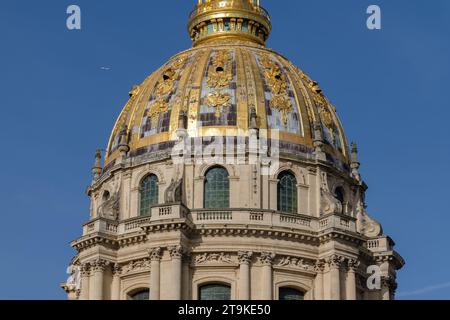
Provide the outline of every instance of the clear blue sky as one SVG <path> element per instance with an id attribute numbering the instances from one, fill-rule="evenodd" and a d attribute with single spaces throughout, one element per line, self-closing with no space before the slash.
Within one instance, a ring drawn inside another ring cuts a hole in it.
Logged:
<path id="1" fill-rule="evenodd" d="M 138 0 L 116 1 L 99 0 L 45 1 L 2 0 L 0 4 L 0 90 L 1 94 L 0 139 L 0 218 L 0 299 L 64 299 L 65 295 L 58 285 L 66 278 L 65 269 L 74 253 L 68 243 L 81 234 L 81 226 L 88 218 L 89 201 L 84 192 L 90 181 L 94 150 L 98 147 L 104 148 L 116 117 L 125 103 L 130 86 L 139 83 L 172 55 L 191 46 L 186 30 L 187 15 L 197 0 Z M 267 0 L 262 2 L 271 14 L 274 28 L 268 45 L 287 56 L 313 78 L 318 80 L 328 97 L 337 107 L 349 139 L 359 142 L 363 176 L 370 188 L 368 192 L 368 211 L 383 224 L 386 233 L 394 238 L 408 265 L 399 273 L 399 298 L 417 299 L 450 298 L 449 238 L 450 160 L 450 109 L 448 96 L 450 81 L 450 0 L 349 0 L 343 1 Z M 383 16 L 382 31 L 369 31 L 366 27 L 366 8 L 371 4 L 380 4 Z M 82 8 L 82 31 L 66 30 L 66 7 L 76 3 Z M 111 67 L 109 71 L 100 70 L 102 66 Z"/>

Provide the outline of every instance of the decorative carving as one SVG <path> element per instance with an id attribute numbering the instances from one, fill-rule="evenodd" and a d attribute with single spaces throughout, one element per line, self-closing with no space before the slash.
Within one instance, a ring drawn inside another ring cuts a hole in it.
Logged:
<path id="1" fill-rule="evenodd" d="M 179 76 L 182 67 L 186 61 L 186 57 L 181 56 L 169 67 L 163 72 L 162 78 L 157 84 L 155 88 L 154 99 L 155 101 L 152 103 L 150 108 L 147 112 L 147 117 L 151 119 L 154 126 L 156 127 L 159 115 L 168 111 L 169 107 L 169 101 L 167 100 L 167 96 L 172 93 L 176 82 Z"/>
<path id="2" fill-rule="evenodd" d="M 165 203 L 169 204 L 172 203 L 181 202 L 182 200 L 182 187 L 183 181 L 182 179 L 176 180 L 172 179 L 170 184 L 168 188 L 166 189 L 165 194 Z"/>
<path id="3" fill-rule="evenodd" d="M 248 251 L 240 251 L 242 252 L 238 252 L 238 259 L 240 264 L 250 264 L 252 259 L 253 253 L 254 252 Z"/>
<path id="4" fill-rule="evenodd" d="M 136 260 L 129 263 L 122 268 L 123 275 L 124 274 L 138 272 L 142 272 L 150 270 L 150 260 L 148 259 L 142 259 L 140 260 Z"/>
<path id="5" fill-rule="evenodd" d="M 81 274 L 81 276 L 84 277 L 89 277 L 91 273 L 91 267 L 89 263 L 85 263 L 81 265 L 81 270 L 80 268 Z"/>
<path id="6" fill-rule="evenodd" d="M 112 266 L 112 272 L 113 276 L 120 276 L 122 273 L 122 268 L 120 264 L 116 263 Z"/>
<path id="7" fill-rule="evenodd" d="M 314 269 L 314 267 L 312 264 L 306 263 L 304 259 L 298 258 L 296 257 L 286 256 L 282 258 L 281 258 L 277 265 L 280 267 L 292 267 L 310 271 Z"/>
<path id="8" fill-rule="evenodd" d="M 355 259 L 350 259 L 347 261 L 347 265 L 348 269 L 354 272 L 356 272 L 358 269 L 360 265 L 360 261 L 359 261 Z"/>
<path id="9" fill-rule="evenodd" d="M 226 254 L 222 252 L 223 253 L 204 253 L 196 256 L 195 261 L 196 264 L 211 263 L 224 263 L 233 264 L 234 262 L 231 258 L 229 254 Z"/>
<path id="10" fill-rule="evenodd" d="M 182 259 L 183 251 L 183 250 L 182 246 L 178 245 L 176 246 L 170 247 L 168 248 L 170 255 L 172 259 Z"/>
<path id="11" fill-rule="evenodd" d="M 232 58 L 231 52 L 227 50 L 222 50 L 217 52 L 212 60 L 212 65 L 209 67 L 207 83 L 210 88 L 224 88 L 228 87 L 233 78 L 232 72 L 232 68 L 231 64 Z"/>
<path id="12" fill-rule="evenodd" d="M 337 214 L 342 213 L 343 208 L 342 205 L 338 199 L 336 199 L 334 195 L 330 192 L 328 184 L 328 178 L 326 173 L 322 171 L 321 176 L 321 212 L 326 215 L 331 214 Z"/>
<path id="13" fill-rule="evenodd" d="M 357 213 L 361 226 L 361 230 L 359 231 L 367 237 L 372 238 L 374 238 L 380 236 L 383 232 L 381 225 L 381 224 L 369 216 L 369 215 L 365 209 L 365 206 L 362 200 L 361 200 L 357 202 Z"/>
<path id="14" fill-rule="evenodd" d="M 345 258 L 341 256 L 337 255 L 333 255 L 327 259 L 326 262 L 329 266 L 331 268 L 337 268 L 339 269 L 345 260 Z"/>
<path id="15" fill-rule="evenodd" d="M 97 211 L 99 217 L 100 217 L 117 221 L 119 219 L 120 207 L 120 191 L 117 191 L 115 194 L 108 199 L 103 202 L 99 207 Z"/>
<path id="16" fill-rule="evenodd" d="M 287 81 L 286 75 L 282 72 L 280 68 L 274 61 L 270 59 L 269 55 L 265 54 L 260 54 L 260 60 L 262 65 L 265 69 L 264 74 L 269 87 L 273 95 L 272 99 L 270 101 L 270 106 L 272 109 L 276 109 L 281 113 L 282 117 L 282 123 L 286 126 L 288 121 L 287 116 L 291 111 L 292 113 L 293 106 L 288 94 L 289 85 Z"/>
<path id="17" fill-rule="evenodd" d="M 320 273 L 324 271 L 326 262 L 324 261 L 326 260 L 320 260 L 316 261 L 316 262 L 314 266 L 314 270 L 318 273 Z"/>
<path id="18" fill-rule="evenodd" d="M 272 265 L 276 255 L 272 252 L 262 252 L 260 258 L 260 262 L 264 265 Z"/>
<path id="19" fill-rule="evenodd" d="M 104 272 L 106 269 L 110 264 L 110 262 L 102 259 L 97 259 L 91 263 L 91 267 L 93 272 Z"/>
<path id="20" fill-rule="evenodd" d="M 220 117 L 221 116 L 222 108 L 227 108 L 231 107 L 231 95 L 228 93 L 223 93 L 219 91 L 217 91 L 208 94 L 205 99 L 205 103 L 208 107 L 216 109 L 215 113 L 216 117 Z"/>
<path id="21" fill-rule="evenodd" d="M 148 250 L 151 262 L 152 261 L 160 261 L 161 259 L 162 253 L 162 249 L 160 247 L 156 247 L 158 248 L 155 248 Z"/>
<path id="22" fill-rule="evenodd" d="M 82 267 L 78 265 L 72 265 L 68 267 L 67 273 L 70 275 L 66 282 L 66 290 L 70 292 L 80 290 L 81 286 Z"/>

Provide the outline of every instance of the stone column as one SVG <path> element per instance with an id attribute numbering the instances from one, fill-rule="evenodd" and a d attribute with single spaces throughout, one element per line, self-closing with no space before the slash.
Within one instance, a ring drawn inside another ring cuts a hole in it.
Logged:
<path id="1" fill-rule="evenodd" d="M 270 252 L 262 252 L 260 259 L 262 265 L 261 294 L 261 300 L 273 300 L 273 272 L 272 267 L 273 261 L 275 257 L 275 254 Z"/>
<path id="2" fill-rule="evenodd" d="M 90 300 L 104 300 L 104 294 L 103 290 L 104 284 L 104 273 L 106 268 L 110 263 L 102 259 L 98 259 L 91 264 L 92 271 L 92 275 L 90 283 Z"/>
<path id="3" fill-rule="evenodd" d="M 89 293 L 90 287 L 89 289 L 90 279 L 90 264 L 86 263 L 84 263 L 81 267 L 81 285 L 80 300 L 89 300 Z"/>
<path id="4" fill-rule="evenodd" d="M 324 274 L 325 262 L 321 260 L 318 260 L 315 266 L 315 271 L 317 272 L 315 282 L 314 292 L 315 292 L 314 296 L 315 300 L 324 300 Z"/>
<path id="5" fill-rule="evenodd" d="M 250 266 L 251 260 L 253 253 L 251 252 L 239 252 L 238 257 L 240 266 L 239 277 L 239 300 L 251 300 L 250 281 Z"/>
<path id="6" fill-rule="evenodd" d="M 115 301 L 120 300 L 120 284 L 121 266 L 117 263 L 113 265 L 112 270 L 112 275 L 111 296 L 111 300 Z"/>
<path id="7" fill-rule="evenodd" d="M 392 278 L 388 276 L 384 276 L 381 280 L 381 299 L 384 300 L 393 300 L 394 296 L 394 292 L 396 287 L 396 283 L 395 282 Z"/>
<path id="8" fill-rule="evenodd" d="M 346 299 L 349 300 L 356 300 L 356 272 L 359 266 L 359 262 L 357 260 L 351 259 L 347 261 L 347 265 L 348 269 L 347 271 L 346 286 Z"/>
<path id="9" fill-rule="evenodd" d="M 172 260 L 171 267 L 171 275 L 170 280 L 171 278 L 170 293 L 169 300 L 181 300 L 182 268 L 182 258 L 183 250 L 181 246 L 175 246 L 169 248 L 169 252 Z"/>
<path id="10" fill-rule="evenodd" d="M 337 255 L 333 255 L 333 256 L 329 258 L 327 262 L 329 266 L 330 278 L 330 299 L 333 300 L 339 300 L 341 299 L 340 286 L 340 269 L 342 262 L 342 257 L 341 257 Z"/>
<path id="11" fill-rule="evenodd" d="M 185 300 L 189 300 L 191 299 L 190 294 L 191 286 L 190 271 L 191 257 L 189 253 L 185 253 L 183 256 L 182 277 L 182 299 Z"/>
<path id="12" fill-rule="evenodd" d="M 151 261 L 150 287 L 150 292 L 149 299 L 152 300 L 160 300 L 160 265 L 162 249 L 160 248 L 154 248 L 150 250 L 149 249 L 149 253 Z"/>

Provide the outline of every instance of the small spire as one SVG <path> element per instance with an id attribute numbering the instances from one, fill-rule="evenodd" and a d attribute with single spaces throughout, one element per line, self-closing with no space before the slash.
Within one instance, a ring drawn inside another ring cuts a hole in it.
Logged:
<path id="1" fill-rule="evenodd" d="M 178 125 L 179 129 L 187 129 L 187 117 L 186 113 L 184 109 L 182 109 L 179 114 L 178 121 L 179 122 Z"/>
<path id="2" fill-rule="evenodd" d="M 351 165 L 352 173 L 353 177 L 359 181 L 360 181 L 360 176 L 359 172 L 360 164 L 358 160 L 358 151 L 357 144 L 354 142 L 352 142 L 351 147 Z"/>
<path id="3" fill-rule="evenodd" d="M 99 179 L 101 174 L 103 170 L 101 163 L 101 158 L 102 158 L 100 149 L 97 149 L 95 155 L 95 161 L 94 166 L 92 169 L 92 170 L 94 181 Z"/>
<path id="4" fill-rule="evenodd" d="M 119 144 L 118 149 L 122 156 L 124 156 L 130 151 L 130 147 L 128 143 L 128 132 L 126 124 L 121 127 L 121 130 L 119 136 L 120 136 L 119 140 Z"/>

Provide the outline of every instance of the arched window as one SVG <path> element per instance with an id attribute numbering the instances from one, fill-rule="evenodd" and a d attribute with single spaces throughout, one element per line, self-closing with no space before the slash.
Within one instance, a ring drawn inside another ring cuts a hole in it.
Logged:
<path id="1" fill-rule="evenodd" d="M 227 285 L 221 284 L 208 284 L 210 285 L 205 285 L 200 287 L 199 290 L 199 300 L 209 301 L 220 300 L 231 300 L 231 287 Z"/>
<path id="2" fill-rule="evenodd" d="M 229 175 L 226 169 L 220 167 L 216 167 L 211 169 L 207 172 L 205 177 L 204 194 L 204 208 L 212 209 L 225 208 L 229 208 Z"/>
<path id="3" fill-rule="evenodd" d="M 149 175 L 143 179 L 140 185 L 140 215 L 147 215 L 151 214 L 151 207 L 158 204 L 158 196 L 159 192 L 158 187 L 158 178 L 154 174 Z"/>
<path id="4" fill-rule="evenodd" d="M 142 289 L 137 291 L 136 291 L 132 294 L 129 295 L 129 300 L 149 300 L 149 289 Z"/>
<path id="5" fill-rule="evenodd" d="M 343 188 L 341 187 L 337 187 L 335 191 L 335 196 L 342 205 L 342 209 L 344 213 L 345 211 L 345 192 Z"/>
<path id="6" fill-rule="evenodd" d="M 279 300 L 298 300 L 296 301 L 304 300 L 304 292 L 301 291 L 293 288 L 287 287 L 283 287 L 279 288 Z"/>
<path id="7" fill-rule="evenodd" d="M 282 172 L 278 177 L 279 182 L 278 183 L 278 211 L 286 213 L 298 213 L 298 204 L 297 185 L 297 181 L 295 177 L 292 173 L 288 172 Z"/>

